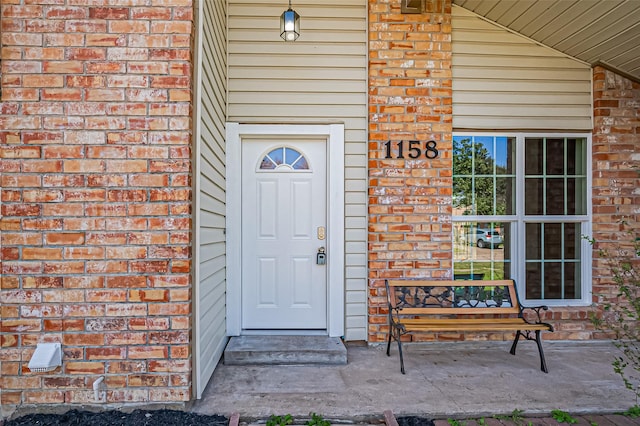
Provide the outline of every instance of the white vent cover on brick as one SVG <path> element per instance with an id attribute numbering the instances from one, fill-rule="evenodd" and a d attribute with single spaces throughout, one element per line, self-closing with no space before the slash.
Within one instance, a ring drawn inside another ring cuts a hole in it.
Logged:
<path id="1" fill-rule="evenodd" d="M 35 351 L 29 362 L 28 367 L 32 372 L 49 372 L 54 370 L 59 366 L 61 366 L 61 343 L 38 343 Z"/>

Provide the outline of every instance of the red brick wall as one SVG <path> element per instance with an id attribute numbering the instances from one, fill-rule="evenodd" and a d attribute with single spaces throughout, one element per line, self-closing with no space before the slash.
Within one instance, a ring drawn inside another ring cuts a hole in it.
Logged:
<path id="1" fill-rule="evenodd" d="M 625 230 L 620 221 L 625 221 L 637 231 L 640 225 L 640 83 L 634 82 L 601 67 L 594 67 L 594 119 L 593 154 L 593 236 L 597 243 L 597 249 L 604 249 L 614 254 L 623 244 L 629 246 L 630 239 Z M 594 253 L 593 276 L 594 303 L 606 298 L 615 299 L 616 291 L 615 286 L 611 285 L 611 272 L 607 260 L 600 258 L 596 249 Z"/>
<path id="2" fill-rule="evenodd" d="M 68 2 L 2 1 L 2 102 L 0 106 L 0 133 L 2 217 L 0 223 L 2 251 L 0 384 L 3 404 L 60 403 L 93 403 L 92 382 L 105 375 L 109 403 L 183 401 L 190 399 L 190 200 L 190 130 L 192 1 L 170 0 L 159 2 L 92 0 Z M 64 354 L 62 367 L 51 373 L 32 374 L 26 366 L 37 342 L 62 342 Z"/>
<path id="3" fill-rule="evenodd" d="M 369 230 L 368 234 L 369 278 L 369 342 L 377 342 L 385 340 L 387 318 L 384 293 L 384 279 L 391 277 L 420 277 L 437 278 L 450 276 L 452 267 L 451 223 L 452 163 L 451 0 L 439 0 L 428 2 L 430 10 L 422 14 L 401 14 L 400 0 L 369 0 L 369 72 L 370 76 L 369 111 Z M 400 141 L 419 140 L 423 146 L 429 140 L 437 141 L 438 158 L 403 159 L 387 159 L 385 143 L 390 140 L 394 147 Z"/>

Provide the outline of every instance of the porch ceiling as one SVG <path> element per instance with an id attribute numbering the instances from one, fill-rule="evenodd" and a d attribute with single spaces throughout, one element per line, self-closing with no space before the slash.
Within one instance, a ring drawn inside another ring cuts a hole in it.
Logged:
<path id="1" fill-rule="evenodd" d="M 592 65 L 601 64 L 614 69 L 636 81 L 640 81 L 640 0 L 453 0 L 453 3 L 511 30 L 549 47 Z"/>

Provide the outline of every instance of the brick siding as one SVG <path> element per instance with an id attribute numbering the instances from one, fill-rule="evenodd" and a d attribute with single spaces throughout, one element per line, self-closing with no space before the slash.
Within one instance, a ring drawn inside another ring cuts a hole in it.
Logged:
<path id="1" fill-rule="evenodd" d="M 160 2 L 89 0 L 65 6 L 60 2 L 2 2 L 2 102 L 0 106 L 0 137 L 2 204 L 0 227 L 2 248 L 0 384 L 3 404 L 93 403 L 92 382 L 105 375 L 109 403 L 187 401 L 191 396 L 190 312 L 191 227 L 190 158 L 191 40 L 193 13 L 191 0 L 168 0 Z M 38 342 L 62 342 L 64 354 L 62 367 L 51 373 L 31 373 L 26 366 Z"/>
<path id="2" fill-rule="evenodd" d="M 370 78 L 369 101 L 369 225 L 368 236 L 369 296 L 368 301 L 369 327 L 368 334 L 370 343 L 385 340 L 387 315 L 384 292 L 384 279 L 394 277 L 411 277 L 441 278 L 450 276 L 452 267 L 451 216 L 452 210 L 452 86 L 451 63 L 451 0 L 438 0 L 427 2 L 430 10 L 422 14 L 402 14 L 399 0 L 374 1 L 369 0 L 369 72 Z M 387 159 L 385 142 L 420 141 L 423 147 L 425 142 L 432 140 L 437 143 L 438 157 L 432 160 L 423 155 L 417 159 Z"/>
<path id="3" fill-rule="evenodd" d="M 607 260 L 599 256 L 598 249 L 604 249 L 615 254 L 620 247 L 629 247 L 630 239 L 625 230 L 632 229 L 638 230 L 640 222 L 640 140 L 640 83 L 632 81 L 602 67 L 594 67 L 594 120 L 593 155 L 593 237 L 597 241 L 593 264 L 593 280 L 594 302 L 615 301 L 617 290 L 612 284 L 610 267 Z M 620 224 L 625 220 L 630 226 L 625 228 Z"/>

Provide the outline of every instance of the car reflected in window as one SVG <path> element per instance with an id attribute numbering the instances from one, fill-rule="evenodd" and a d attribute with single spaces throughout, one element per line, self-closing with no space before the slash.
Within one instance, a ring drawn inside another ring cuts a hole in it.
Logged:
<path id="1" fill-rule="evenodd" d="M 483 229 L 477 228 L 466 234 L 465 239 L 466 242 L 471 245 L 475 245 L 479 248 L 497 248 L 503 244 L 503 240 L 501 236 L 498 231 L 487 229 Z"/>

